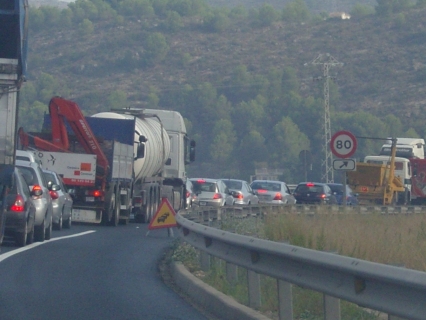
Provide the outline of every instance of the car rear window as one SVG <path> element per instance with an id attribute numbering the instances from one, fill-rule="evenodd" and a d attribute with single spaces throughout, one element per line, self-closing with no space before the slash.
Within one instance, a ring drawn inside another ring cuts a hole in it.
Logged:
<path id="1" fill-rule="evenodd" d="M 28 186 L 39 185 L 40 185 L 40 182 L 39 182 L 36 174 L 33 168 L 27 167 L 19 167 L 26 182 L 27 182 Z"/>
<path id="2" fill-rule="evenodd" d="M 281 189 L 280 184 L 278 183 L 260 182 L 256 182 L 250 187 L 253 189 L 259 190 L 260 189 L 270 191 L 280 191 Z"/>
<path id="3" fill-rule="evenodd" d="M 330 188 L 333 193 L 336 192 L 334 193 L 341 195 L 339 194 L 343 194 L 343 185 L 329 185 Z"/>
<path id="4" fill-rule="evenodd" d="M 323 193 L 324 191 L 324 190 L 323 186 L 319 185 L 300 185 L 296 188 L 296 192 L 301 193 L 307 192 L 312 193 Z"/>
<path id="5" fill-rule="evenodd" d="M 232 189 L 241 190 L 242 188 L 242 182 L 240 181 L 227 180 L 223 180 L 226 185 L 229 188 L 227 189 Z"/>
<path id="6" fill-rule="evenodd" d="M 206 192 L 217 192 L 217 186 L 215 182 L 199 181 L 192 181 L 195 193 Z"/>

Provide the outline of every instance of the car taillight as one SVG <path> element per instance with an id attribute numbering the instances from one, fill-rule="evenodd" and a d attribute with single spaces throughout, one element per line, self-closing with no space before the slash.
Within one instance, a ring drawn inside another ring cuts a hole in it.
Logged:
<path id="1" fill-rule="evenodd" d="M 52 200 L 55 200 L 59 198 L 59 196 L 57 192 L 55 191 L 51 191 L 53 190 L 49 191 L 50 197 L 51 195 Z"/>
<path id="2" fill-rule="evenodd" d="M 86 190 L 86 192 L 85 192 L 87 196 L 100 197 L 104 196 L 103 195 L 103 191 L 101 190 Z"/>
<path id="3" fill-rule="evenodd" d="M 283 199 L 282 194 L 278 192 L 279 193 L 276 193 L 274 198 L 272 199 L 275 200 L 282 200 Z"/>
<path id="4" fill-rule="evenodd" d="M 25 210 L 24 201 L 24 200 L 21 195 L 17 195 L 15 199 L 15 201 L 13 205 L 11 206 L 10 210 L 13 212 L 23 212 Z"/>
<path id="5" fill-rule="evenodd" d="M 308 182 L 310 183 L 306 183 L 306 186 L 311 187 L 315 186 L 314 185 L 314 183 Z"/>
<path id="6" fill-rule="evenodd" d="M 233 192 L 233 197 L 237 199 L 242 199 L 244 198 L 243 194 L 239 192 L 235 192 L 234 194 Z"/>
<path id="7" fill-rule="evenodd" d="M 32 191 L 38 191 L 42 190 L 42 187 L 38 185 L 34 185 L 32 189 Z"/>
<path id="8" fill-rule="evenodd" d="M 326 194 L 321 194 L 318 196 L 322 199 L 325 199 L 326 198 Z"/>
<path id="9" fill-rule="evenodd" d="M 213 197 L 213 199 L 221 199 L 222 197 L 223 196 L 219 193 L 215 193 Z"/>
<path id="10" fill-rule="evenodd" d="M 258 189 L 257 192 L 260 193 L 265 193 L 268 191 L 264 189 Z"/>

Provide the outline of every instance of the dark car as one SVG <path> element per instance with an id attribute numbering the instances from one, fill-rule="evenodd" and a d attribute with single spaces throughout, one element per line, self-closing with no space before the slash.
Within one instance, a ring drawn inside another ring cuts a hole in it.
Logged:
<path id="1" fill-rule="evenodd" d="M 331 189 L 336 198 L 337 202 L 337 204 L 342 205 L 343 203 L 343 194 L 344 186 L 343 184 L 335 183 L 328 183 L 328 185 Z M 346 185 L 346 204 L 349 205 L 357 205 L 359 204 L 357 196 L 358 195 L 354 193 L 350 187 Z"/>
<path id="2" fill-rule="evenodd" d="M 1 171 L 0 176 L 0 190 L 4 207 L 6 211 L 5 230 L 5 235 L 13 237 L 17 246 L 24 246 L 33 242 L 34 238 L 34 229 L 36 208 L 32 198 L 41 194 L 41 189 L 34 188 L 30 192 L 28 185 L 22 175 L 21 171 L 17 167 L 10 166 L 10 167 Z"/>
<path id="3" fill-rule="evenodd" d="M 326 183 L 308 182 L 303 182 L 298 184 L 293 194 L 296 199 L 298 204 L 337 204 L 337 200 L 330 187 Z"/>

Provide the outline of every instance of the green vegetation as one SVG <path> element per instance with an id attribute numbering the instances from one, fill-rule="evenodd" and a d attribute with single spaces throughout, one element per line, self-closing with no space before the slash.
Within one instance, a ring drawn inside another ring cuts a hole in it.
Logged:
<path id="1" fill-rule="evenodd" d="M 330 214 L 325 207 L 324 211 L 314 215 L 303 215 L 283 212 L 279 214 L 266 214 L 262 220 L 253 218 L 248 219 L 226 220 L 222 225 L 222 229 L 266 239 L 321 251 L 334 252 L 341 255 L 374 262 L 399 266 L 422 271 L 426 271 L 426 266 L 423 258 L 426 253 L 426 216 L 422 214 L 405 214 L 387 215 L 375 213 L 365 214 Z M 241 303 L 248 305 L 247 275 L 243 268 L 238 268 L 238 282 L 230 284 L 226 279 L 226 262 L 216 258 L 212 259 L 211 270 L 204 272 L 200 270 L 198 251 L 185 243 L 180 243 L 174 250 L 173 260 L 180 261 L 195 275 L 213 287 L 233 297 Z M 293 286 L 293 306 L 295 319 L 323 319 L 322 311 L 323 299 L 322 294 Z M 277 311 L 277 288 L 276 281 L 266 276 L 261 276 L 261 290 L 262 304 L 260 311 L 269 315 L 273 318 Z M 345 301 L 341 301 L 342 319 L 381 319 L 379 312 L 364 309 Z"/>
<path id="2" fill-rule="evenodd" d="M 51 97 L 57 95 L 75 100 L 86 114 L 124 107 L 151 107 L 178 110 L 184 115 L 191 136 L 197 140 L 197 161 L 187 169 L 190 176 L 223 176 L 247 179 L 260 166 L 283 169 L 282 179 L 289 182 L 304 181 L 304 170 L 297 158 L 302 150 L 310 150 L 314 161 L 307 174 L 309 180 L 320 180 L 323 138 L 324 82 L 311 80 L 322 75 L 322 67 L 308 63 L 320 53 L 330 53 L 345 65 L 341 68 L 330 67 L 329 95 L 332 131 L 349 130 L 357 136 L 383 137 L 392 136 L 425 136 L 425 63 L 423 57 L 426 29 L 421 22 L 425 14 L 424 1 L 381 0 L 375 7 L 354 2 L 351 20 L 323 20 L 328 15 L 316 12 L 315 1 L 300 0 L 288 1 L 280 10 L 266 2 L 259 7 L 210 7 L 202 0 L 77 0 L 63 10 L 49 7 L 30 8 L 30 44 L 27 83 L 23 86 L 20 102 L 19 123 L 29 131 L 40 130 L 43 114 Z M 357 158 L 378 153 L 380 142 L 362 141 L 358 145 Z"/>

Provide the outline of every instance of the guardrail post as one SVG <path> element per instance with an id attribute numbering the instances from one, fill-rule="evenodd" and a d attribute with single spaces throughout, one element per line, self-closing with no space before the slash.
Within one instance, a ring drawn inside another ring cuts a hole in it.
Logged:
<path id="1" fill-rule="evenodd" d="M 206 272 L 210 270 L 211 256 L 207 253 L 205 251 L 201 251 L 200 254 L 200 265 L 202 270 Z"/>
<path id="2" fill-rule="evenodd" d="M 288 282 L 281 280 L 277 280 L 278 288 L 278 304 L 279 320 L 293 320 L 293 310 L 292 289 L 292 284 Z"/>
<path id="3" fill-rule="evenodd" d="M 253 271 L 249 270 L 248 271 L 248 286 L 249 302 L 249 306 L 252 308 L 259 308 L 261 305 L 261 301 L 260 280 L 260 275 Z"/>
<path id="4" fill-rule="evenodd" d="M 341 319 L 340 308 L 340 299 L 326 295 L 324 295 L 324 300 L 323 298 L 324 304 L 324 319 L 327 320 L 339 320 Z"/>
<path id="5" fill-rule="evenodd" d="M 226 277 L 228 282 L 232 284 L 236 283 L 238 278 L 238 269 L 236 265 L 226 262 Z"/>

